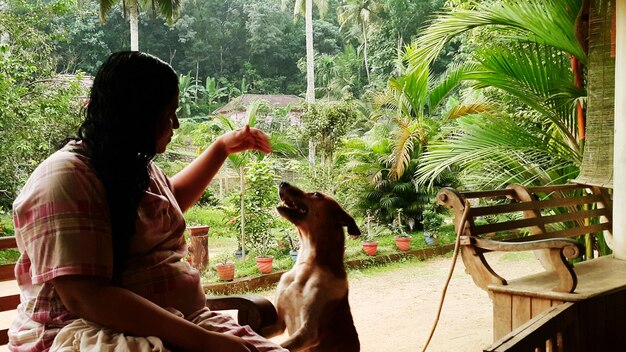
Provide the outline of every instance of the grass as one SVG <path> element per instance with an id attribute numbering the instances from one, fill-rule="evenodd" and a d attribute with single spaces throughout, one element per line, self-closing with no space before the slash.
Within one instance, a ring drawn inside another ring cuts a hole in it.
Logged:
<path id="1" fill-rule="evenodd" d="M 228 255 L 228 261 L 235 261 L 235 278 L 241 278 L 260 275 L 256 266 L 254 258 L 254 253 L 249 254 L 245 261 L 235 260 L 234 253 L 237 247 L 237 242 L 234 236 L 229 238 L 225 237 L 216 237 L 216 238 L 209 236 L 209 252 L 210 262 L 208 268 L 202 272 L 203 281 L 207 283 L 212 283 L 219 282 L 215 266 L 224 259 L 224 255 Z M 273 271 L 289 270 L 293 266 L 293 262 L 289 255 L 289 249 L 283 242 L 282 247 L 276 249 L 273 254 L 274 258 L 273 267 Z M 373 259 L 373 257 L 367 256 L 363 251 L 361 245 L 362 241 L 358 239 L 354 240 L 346 239 L 346 245 L 345 260 L 361 260 Z M 394 235 L 389 233 L 375 237 L 375 240 L 379 242 L 378 247 L 377 256 L 381 256 L 399 252 L 395 244 Z M 452 224 L 440 227 L 439 245 L 444 245 L 454 243 L 455 235 Z M 421 231 L 411 233 L 411 249 L 428 248 Z M 372 260 L 372 267 L 378 267 L 382 270 L 393 270 L 393 264 L 374 264 Z M 408 259 L 404 258 L 399 262 L 412 261 L 420 261 L 417 259 Z"/>
<path id="2" fill-rule="evenodd" d="M 10 212 L 0 211 L 0 237 L 9 236 L 14 236 L 14 230 L 12 220 L 12 216 Z M 19 252 L 14 249 L 10 249 L 6 250 L 0 250 L 0 265 L 11 264 L 16 262 L 19 257 Z"/>
<path id="3" fill-rule="evenodd" d="M 194 206 L 184 214 L 188 225 L 209 225 L 209 253 L 210 263 L 208 268 L 202 272 L 204 282 L 218 282 L 219 280 L 214 266 L 225 259 L 236 262 L 235 277 L 239 278 L 259 275 L 254 258 L 254 252 L 247 255 L 246 261 L 235 260 L 234 253 L 238 245 L 236 229 L 227 224 L 227 219 L 224 215 L 223 211 L 215 207 L 207 206 Z M 273 271 L 289 270 L 294 264 L 289 254 L 289 248 L 285 242 L 279 240 L 279 247 L 274 249 L 273 254 L 274 258 Z M 374 238 L 379 242 L 377 256 L 382 255 L 397 253 L 393 234 L 388 233 Z M 347 239 L 345 258 L 347 260 L 371 258 L 364 253 L 361 247 L 361 239 L 353 240 Z M 1 236 L 10 236 L 14 234 L 11 214 L 3 211 L 0 215 Z M 453 243 L 455 237 L 453 225 L 445 225 L 440 229 L 439 245 L 443 245 Z M 0 264 L 14 263 L 19 258 L 19 252 L 15 250 L 0 251 Z M 422 231 L 411 232 L 411 249 L 428 248 L 423 238 Z M 376 264 L 382 270 L 393 270 L 393 264 Z M 414 259 L 402 259 L 405 261 Z"/>

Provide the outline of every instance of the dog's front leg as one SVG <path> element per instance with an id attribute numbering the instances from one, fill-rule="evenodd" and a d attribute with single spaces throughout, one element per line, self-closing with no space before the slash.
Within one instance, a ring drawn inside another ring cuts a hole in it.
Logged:
<path id="1" fill-rule="evenodd" d="M 319 299 L 319 294 L 311 291 L 309 298 L 312 302 L 305 302 L 303 305 L 298 318 L 301 323 L 298 329 L 294 332 L 290 331 L 290 337 L 281 344 L 285 348 L 292 352 L 303 351 L 313 347 L 319 344 L 319 330 L 322 313 L 324 309 L 320 309 L 320 307 L 325 307 L 326 302 Z"/>
<path id="2" fill-rule="evenodd" d="M 261 335 L 267 338 L 269 338 L 282 334 L 285 330 L 286 329 L 286 325 L 284 320 L 280 314 L 278 314 L 278 318 L 275 324 L 263 328 L 261 332 Z"/>
<path id="3" fill-rule="evenodd" d="M 306 320 L 304 324 L 293 334 L 286 340 L 280 345 L 292 352 L 305 351 L 319 344 L 319 341 L 317 329 L 318 325 L 318 321 L 312 321 Z"/>

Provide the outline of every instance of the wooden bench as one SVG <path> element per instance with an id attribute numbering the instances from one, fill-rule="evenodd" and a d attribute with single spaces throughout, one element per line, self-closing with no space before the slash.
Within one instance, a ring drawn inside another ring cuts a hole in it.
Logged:
<path id="1" fill-rule="evenodd" d="M 461 238 L 461 252 L 464 262 L 477 285 L 485 290 L 489 284 L 506 285 L 506 280 L 493 271 L 487 262 L 483 254 L 490 251 L 519 251 L 536 250 L 541 251 L 540 258 L 546 271 L 555 271 L 559 278 L 553 291 L 562 292 L 574 292 L 576 285 L 576 275 L 567 259 L 577 258 L 581 254 L 578 242 L 572 237 L 612 230 L 612 209 L 610 196 L 606 190 L 595 187 L 572 184 L 546 187 L 527 188 L 517 185 L 512 185 L 503 190 L 470 192 L 459 192 L 450 188 L 442 189 L 437 196 L 437 202 L 453 210 L 455 217 L 455 228 L 459 234 L 459 226 L 463 226 Z M 465 224 L 460 224 L 467 200 L 471 203 Z M 507 239 L 495 240 L 497 235 Z"/>
<path id="2" fill-rule="evenodd" d="M 606 189 L 584 185 L 571 184 L 567 185 L 526 188 L 515 184 L 501 190 L 469 192 L 459 192 L 450 188 L 442 189 L 437 196 L 437 202 L 453 210 L 455 227 L 460 236 L 460 248 L 462 259 L 475 284 L 488 292 L 494 304 L 494 340 L 498 339 L 545 311 L 564 302 L 571 302 L 597 296 L 617 288 L 623 280 L 609 281 L 604 285 L 598 285 L 585 265 L 572 265 L 570 260 L 578 258 L 583 252 L 578 240 L 579 236 L 603 233 L 609 238 L 612 227 L 612 205 L 610 195 Z M 485 254 L 494 251 L 528 251 L 533 250 L 546 271 L 514 280 L 508 281 L 497 273 L 489 264 Z M 469 207 L 466 221 L 461 223 L 467 203 Z M 586 281 L 581 287 L 578 281 L 582 274 Z"/>
<path id="3" fill-rule="evenodd" d="M 237 310 L 237 320 L 240 325 L 249 325 L 253 330 L 262 335 L 276 322 L 277 318 L 276 310 L 272 303 L 264 297 L 256 295 L 240 295 L 238 296 L 225 296 L 221 297 L 207 296 L 206 301 L 207 307 L 213 310 Z M 19 291 L 14 274 L 14 264 L 0 265 L 0 306 L 0 310 L 5 318 L 3 322 L 5 325 L 0 330 L 0 345 L 6 349 L 8 341 L 8 332 L 7 319 L 11 320 L 20 301 Z M 15 237 L 11 236 L 0 237 L 0 250 L 15 249 L 17 248 Z"/>

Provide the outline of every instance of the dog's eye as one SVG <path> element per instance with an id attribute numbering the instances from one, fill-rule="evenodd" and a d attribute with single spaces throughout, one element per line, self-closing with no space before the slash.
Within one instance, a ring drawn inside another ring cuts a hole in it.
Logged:
<path id="1" fill-rule="evenodd" d="M 316 192 L 314 192 L 312 196 L 315 197 L 320 197 L 320 193 Z"/>

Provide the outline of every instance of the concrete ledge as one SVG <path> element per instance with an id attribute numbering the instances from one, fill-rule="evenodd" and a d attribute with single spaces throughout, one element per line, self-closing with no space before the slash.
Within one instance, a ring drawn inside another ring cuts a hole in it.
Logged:
<path id="1" fill-rule="evenodd" d="M 269 288 L 278 282 L 283 273 L 288 271 L 284 270 L 271 273 L 243 278 L 239 278 L 229 282 L 207 283 L 203 285 L 204 292 L 219 295 L 226 295 L 235 294 Z M 398 252 L 385 255 L 377 255 L 366 258 L 349 260 L 345 262 L 346 269 L 356 269 L 384 263 L 395 262 L 399 261 L 405 258 L 414 258 L 425 259 L 450 252 L 454 249 L 454 244 L 411 250 L 404 252 Z"/>

